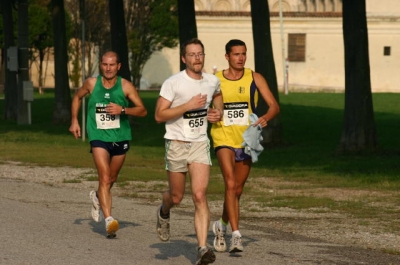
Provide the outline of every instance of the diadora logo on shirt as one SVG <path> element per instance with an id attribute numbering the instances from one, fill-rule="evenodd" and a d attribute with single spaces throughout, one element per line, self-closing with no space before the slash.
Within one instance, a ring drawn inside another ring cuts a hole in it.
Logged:
<path id="1" fill-rule="evenodd" d="M 128 144 L 124 144 L 123 149 L 125 149 L 123 150 L 128 149 Z"/>
<path id="2" fill-rule="evenodd" d="M 245 87 L 240 86 L 238 90 L 239 93 L 245 93 Z"/>
<path id="3" fill-rule="evenodd" d="M 104 98 L 109 99 L 110 98 L 110 94 L 109 93 L 105 93 Z"/>

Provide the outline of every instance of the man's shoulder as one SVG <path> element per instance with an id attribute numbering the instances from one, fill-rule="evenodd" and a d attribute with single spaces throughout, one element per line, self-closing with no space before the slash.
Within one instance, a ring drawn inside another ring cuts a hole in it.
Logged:
<path id="1" fill-rule="evenodd" d="M 84 81 L 88 84 L 90 84 L 88 85 L 92 88 L 94 87 L 96 83 L 98 78 L 96 77 L 89 77 Z"/>
<path id="2" fill-rule="evenodd" d="M 204 77 L 208 78 L 213 79 L 217 78 L 216 75 L 204 72 L 202 73 L 203 77 Z"/>
<path id="3" fill-rule="evenodd" d="M 168 82 L 181 79 L 184 78 L 184 72 L 182 71 L 179 72 L 174 74 L 168 77 L 164 82 Z"/>
<path id="4" fill-rule="evenodd" d="M 202 75 L 204 79 L 205 79 L 215 82 L 219 82 L 219 79 L 216 75 L 207 73 L 203 73 Z"/>

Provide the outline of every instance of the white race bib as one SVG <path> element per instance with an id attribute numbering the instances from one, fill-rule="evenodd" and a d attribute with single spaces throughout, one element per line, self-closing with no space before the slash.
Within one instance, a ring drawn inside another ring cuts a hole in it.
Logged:
<path id="1" fill-rule="evenodd" d="M 248 103 L 246 102 L 231 102 L 229 103 L 224 103 L 224 113 L 223 118 L 224 124 L 225 126 L 238 125 L 249 125 L 249 118 Z"/>
<path id="2" fill-rule="evenodd" d="M 201 110 L 200 110 L 185 112 L 183 116 L 183 123 L 184 133 L 185 137 L 192 138 L 196 138 L 207 133 L 207 109 L 203 109 Z"/>
<path id="3" fill-rule="evenodd" d="M 113 129 L 120 128 L 120 115 L 112 115 L 107 113 L 105 109 L 105 107 L 96 107 L 96 111 L 95 115 L 97 127 L 97 129 Z"/>

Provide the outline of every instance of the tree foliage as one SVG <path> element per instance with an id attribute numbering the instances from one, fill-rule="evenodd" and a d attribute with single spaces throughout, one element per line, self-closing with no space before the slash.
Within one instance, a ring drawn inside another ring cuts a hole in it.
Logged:
<path id="1" fill-rule="evenodd" d="M 161 1 L 151 0 L 127 0 L 127 11 L 126 20 L 128 36 L 128 46 L 131 53 L 130 66 L 133 82 L 137 86 L 139 86 L 140 80 L 144 65 L 155 51 L 159 51 L 165 47 L 173 48 L 178 44 L 177 40 L 178 36 L 178 27 L 177 4 L 176 0 L 165 0 Z"/>
<path id="2" fill-rule="evenodd" d="M 50 49 L 53 45 L 53 30 L 50 9 L 49 11 L 48 5 L 48 1 L 30 1 L 28 10 L 29 14 L 29 27 L 30 57 L 30 61 L 37 66 L 38 72 L 38 83 L 39 91 L 42 92 L 43 83 L 43 63 L 45 59 L 46 49 L 48 54 L 50 53 Z"/>
<path id="3" fill-rule="evenodd" d="M 108 14 L 108 7 L 106 1 L 102 0 L 84 0 L 83 11 L 79 4 L 79 0 L 65 2 L 65 8 L 71 16 L 72 42 L 71 40 L 68 52 L 70 61 L 72 62 L 69 73 L 70 79 L 74 87 L 79 87 L 82 80 L 88 76 L 92 76 L 98 69 L 97 66 L 99 54 L 100 52 L 106 45 L 109 46 L 109 38 L 104 37 L 110 34 Z M 85 61 L 84 77 L 82 79 L 82 53 L 84 53 Z M 82 48 L 82 42 L 84 38 L 84 51 Z M 99 19 L 100 16 L 103 19 Z"/>

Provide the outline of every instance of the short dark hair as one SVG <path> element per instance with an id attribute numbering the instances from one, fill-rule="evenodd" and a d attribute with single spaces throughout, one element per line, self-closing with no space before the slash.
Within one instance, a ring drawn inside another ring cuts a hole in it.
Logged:
<path id="1" fill-rule="evenodd" d="M 226 54 L 229 54 L 231 52 L 231 48 L 234 46 L 245 46 L 247 49 L 245 42 L 241 41 L 243 40 L 235 39 L 230 40 L 227 44 L 226 42 L 225 48 Z"/>
<path id="2" fill-rule="evenodd" d="M 204 52 L 204 46 L 202 42 L 198 39 L 197 38 L 193 38 L 187 41 L 182 44 L 181 45 L 180 55 L 183 56 L 186 54 L 186 47 L 191 44 L 197 44 L 201 45 L 201 46 Z"/>

